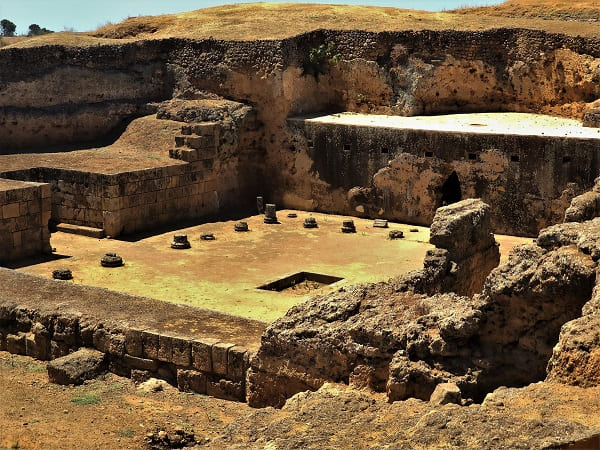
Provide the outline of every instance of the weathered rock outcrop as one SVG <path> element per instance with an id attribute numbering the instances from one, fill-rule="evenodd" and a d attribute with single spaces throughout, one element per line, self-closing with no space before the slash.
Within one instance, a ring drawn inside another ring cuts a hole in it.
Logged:
<path id="1" fill-rule="evenodd" d="M 249 403 L 256 406 L 271 405 L 281 406 L 285 398 L 301 390 L 317 388 L 326 381 L 341 381 L 381 391 L 384 384 L 390 401 L 415 397 L 428 400 L 439 383 L 455 383 L 466 401 L 481 400 L 485 394 L 502 385 L 520 386 L 546 378 L 547 365 L 550 379 L 585 386 L 597 385 L 599 381 L 597 373 L 600 353 L 600 335 L 594 327 L 600 316 L 600 295 L 592 296 L 600 257 L 600 219 L 586 222 L 557 225 L 542 231 L 535 244 L 516 247 L 504 265 L 493 270 L 487 278 L 482 293 L 470 298 L 452 294 L 422 295 L 430 282 L 439 282 L 441 272 L 425 269 L 386 283 L 358 287 L 348 291 L 313 299 L 292 309 L 286 316 L 269 327 L 249 373 Z M 432 242 L 449 247 L 436 261 L 444 261 L 448 254 L 457 258 L 493 247 L 493 241 L 468 227 L 466 217 L 481 217 L 475 214 L 462 215 L 467 205 L 455 205 L 457 221 L 432 228 Z M 440 229 L 452 230 L 474 248 L 468 249 L 448 237 L 453 234 L 438 233 Z"/>
<path id="2" fill-rule="evenodd" d="M 499 248 L 491 231 L 490 206 L 477 199 L 469 199 L 451 205 L 439 208 L 436 213 L 430 229 L 430 242 L 440 249 L 444 249 L 448 252 L 444 255 L 448 260 L 451 267 L 448 275 L 454 278 L 450 284 L 447 289 L 460 295 L 472 295 L 481 291 L 486 278 L 493 268 L 499 264 L 500 258 Z"/>
<path id="3" fill-rule="evenodd" d="M 255 406 L 274 405 L 281 406 L 286 398 L 302 390 L 319 388 L 325 381 L 341 381 L 382 391 L 387 388 L 391 398 L 416 396 L 427 399 L 439 381 L 455 380 L 454 372 L 467 372 L 463 359 L 470 340 L 480 327 L 481 313 L 476 300 L 449 292 L 473 294 L 499 259 L 498 247 L 489 229 L 489 207 L 478 200 L 471 199 L 440 209 L 431 232 L 431 242 L 441 247 L 427 254 L 424 269 L 385 283 L 357 286 L 348 291 L 341 290 L 334 294 L 315 298 L 293 308 L 282 318 L 269 327 L 262 339 L 262 345 L 249 373 L 249 403 Z M 412 361 L 429 361 L 433 366 L 437 357 L 445 360 L 436 367 L 436 376 L 428 383 L 413 378 Z M 471 383 L 471 376 L 460 377 L 462 384 Z M 392 358 L 393 370 L 391 385 L 388 379 Z M 484 255 L 489 259 L 482 263 L 479 255 Z M 429 297 L 434 292 L 447 292 Z"/>
<path id="4" fill-rule="evenodd" d="M 559 386 L 548 383 L 536 383 L 522 389 L 500 388 L 488 396 L 483 404 L 464 407 L 452 404 L 441 406 L 413 399 L 402 402 L 387 403 L 381 396 L 335 384 L 326 384 L 316 392 L 302 392 L 289 399 L 281 411 L 269 409 L 256 410 L 229 425 L 221 436 L 206 444 L 207 448 L 221 449 L 308 448 L 312 449 L 333 448 L 347 449 L 390 448 L 411 448 L 522 449 L 597 448 L 599 429 L 597 411 L 600 406 L 600 388 L 586 390 L 569 386 Z"/>
<path id="5" fill-rule="evenodd" d="M 500 257 L 499 248 L 491 232 L 490 217 L 490 206 L 477 199 L 468 199 L 438 209 L 430 229 L 430 242 L 437 247 L 428 251 L 425 257 L 423 269 L 398 276 L 398 290 L 412 291 L 418 293 L 432 295 L 439 293 L 453 292 L 459 295 L 471 296 L 481 291 L 486 277 L 498 265 Z"/>
<path id="6" fill-rule="evenodd" d="M 600 283 L 596 283 L 591 300 L 583 306 L 581 317 L 567 323 L 562 327 L 558 343 L 555 347 L 547 368 L 548 376 L 546 380 L 585 387 L 596 386 L 600 385 Z M 596 260 L 600 255 L 596 246 L 584 245 L 592 241 L 597 241 L 600 237 L 600 219 L 581 225 L 587 225 L 587 230 L 580 236 L 576 245 L 584 251 L 589 251 Z"/>
<path id="7" fill-rule="evenodd" d="M 600 178 L 595 180 L 595 184 L 592 190 L 583 194 L 573 198 L 569 207 L 565 212 L 565 222 L 581 222 L 590 220 L 600 215 Z"/>
<path id="8" fill-rule="evenodd" d="M 588 111 L 584 114 L 583 118 L 583 122 L 584 126 L 600 128 L 600 106 L 595 106 L 597 107 L 592 107 L 588 109 Z M 593 103 L 598 103 L 597 101 Z"/>

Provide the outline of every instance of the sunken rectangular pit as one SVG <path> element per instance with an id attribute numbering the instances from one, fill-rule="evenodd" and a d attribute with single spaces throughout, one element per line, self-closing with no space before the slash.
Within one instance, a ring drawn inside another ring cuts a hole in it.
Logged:
<path id="1" fill-rule="evenodd" d="M 258 289 L 271 291 L 291 293 L 292 294 L 304 295 L 320 289 L 325 286 L 331 285 L 344 279 L 345 278 L 311 272 L 302 271 L 293 274 L 259 286 Z"/>

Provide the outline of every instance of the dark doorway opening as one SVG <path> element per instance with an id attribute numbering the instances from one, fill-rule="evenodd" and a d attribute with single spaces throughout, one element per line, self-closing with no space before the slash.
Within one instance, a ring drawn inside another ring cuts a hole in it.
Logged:
<path id="1" fill-rule="evenodd" d="M 441 189 L 442 195 L 441 202 L 442 206 L 452 204 L 458 202 L 462 199 L 462 194 L 460 182 L 455 170 L 447 179 L 444 183 Z"/>

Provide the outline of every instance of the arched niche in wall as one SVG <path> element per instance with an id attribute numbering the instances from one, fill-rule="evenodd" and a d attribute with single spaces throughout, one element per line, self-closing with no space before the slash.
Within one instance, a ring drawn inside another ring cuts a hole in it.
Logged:
<path id="1" fill-rule="evenodd" d="M 462 193 L 461 184 L 456 171 L 453 171 L 443 184 L 441 188 L 441 206 L 452 204 L 458 202 L 462 199 Z"/>

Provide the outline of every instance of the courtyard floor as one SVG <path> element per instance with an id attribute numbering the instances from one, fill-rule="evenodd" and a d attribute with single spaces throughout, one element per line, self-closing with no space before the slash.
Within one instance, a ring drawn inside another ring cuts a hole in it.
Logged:
<path id="1" fill-rule="evenodd" d="M 199 307 L 268 322 L 283 316 L 288 309 L 310 295 L 325 293 L 340 287 L 358 283 L 383 281 L 408 271 L 422 268 L 425 252 L 430 249 L 429 228 L 391 223 L 388 229 L 374 228 L 372 220 L 353 218 L 357 231 L 354 235 L 341 233 L 343 216 L 287 210 L 277 211 L 280 224 L 268 225 L 263 223 L 263 216 L 253 216 L 243 220 L 249 223 L 250 233 L 234 233 L 234 221 L 208 223 L 135 240 L 98 239 L 58 232 L 52 235 L 51 244 L 56 250 L 53 260 L 35 261 L 16 270 L 51 278 L 54 268 L 70 268 L 74 276 L 73 283 L 101 287 L 115 291 Z M 301 289 L 290 289 L 280 292 L 257 289 L 263 284 L 303 271 L 344 278 L 331 286 L 318 286 L 306 282 Z M 111 269 L 100 267 L 99 260 L 107 252 L 115 252 L 124 258 L 125 264 L 122 268 Z M 496 235 L 504 259 L 514 245 L 531 241 L 530 239 Z M 192 248 L 188 250 L 172 250 L 170 244 L 175 233 L 187 233 Z M 314 216 L 319 226 L 315 229 L 303 229 L 304 218 Z M 404 239 L 390 240 L 387 235 L 391 229 L 404 231 Z M 216 241 L 202 241 L 200 237 L 203 232 L 214 232 Z M 298 218 L 287 218 L 288 213 L 296 213 Z"/>

